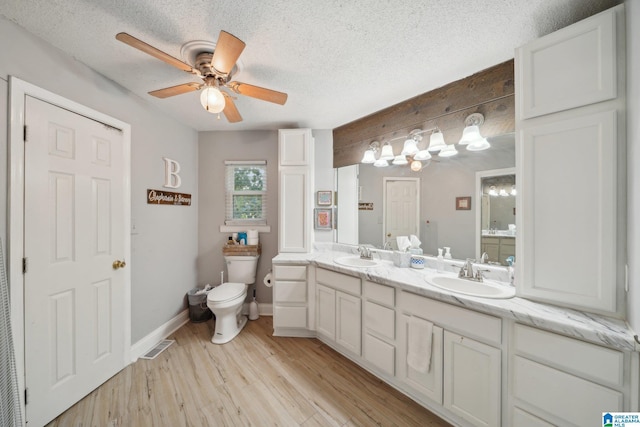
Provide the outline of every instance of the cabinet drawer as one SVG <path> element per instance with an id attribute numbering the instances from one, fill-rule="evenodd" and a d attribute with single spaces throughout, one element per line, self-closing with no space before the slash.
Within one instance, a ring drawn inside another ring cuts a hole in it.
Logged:
<path id="1" fill-rule="evenodd" d="M 360 296 L 361 292 L 361 286 L 360 279 L 355 277 L 350 276 L 324 269 L 318 268 L 316 271 L 316 280 L 317 282 L 333 288 L 339 290 Z"/>
<path id="2" fill-rule="evenodd" d="M 512 389 L 514 397 L 558 418 L 564 421 L 559 424 L 569 426 L 581 426 L 594 425 L 594 420 L 600 420 L 604 410 L 615 412 L 623 411 L 623 394 L 616 391 L 515 355 L 513 367 Z"/>
<path id="3" fill-rule="evenodd" d="M 294 282 L 277 280 L 277 281 L 274 287 L 274 298 L 275 302 L 300 303 L 305 303 L 307 300 L 307 286 L 306 282 Z"/>
<path id="4" fill-rule="evenodd" d="M 404 291 L 399 294 L 398 306 L 402 311 L 420 316 L 448 329 L 458 331 L 471 338 L 475 338 L 496 346 L 500 346 L 502 339 L 502 320 L 499 318 L 423 297 Z"/>
<path id="5" fill-rule="evenodd" d="M 274 306 L 274 327 L 307 328 L 307 307 L 288 307 Z"/>
<path id="6" fill-rule="evenodd" d="M 517 407 L 514 407 L 512 411 L 512 421 L 510 425 L 514 426 L 523 427 L 554 427 L 553 425 Z"/>
<path id="7" fill-rule="evenodd" d="M 306 274 L 307 266 L 298 266 L 278 265 L 274 265 L 273 268 L 274 276 L 276 280 L 307 281 Z"/>
<path id="8" fill-rule="evenodd" d="M 366 280 L 368 281 L 364 281 L 364 294 L 368 300 L 374 301 L 387 306 L 393 307 L 395 304 L 395 289 L 392 287 L 379 284 L 373 282 Z"/>
<path id="9" fill-rule="evenodd" d="M 366 329 L 371 332 L 378 334 L 383 337 L 391 340 L 395 340 L 395 312 L 393 309 L 385 307 L 369 301 L 365 301 L 365 316 L 364 320 Z"/>
<path id="10" fill-rule="evenodd" d="M 623 387 L 624 359 L 624 353 L 597 345 L 519 324 L 516 324 L 514 331 L 514 347 L 517 353 L 540 362 L 550 365 L 559 369 L 599 383 L 616 387 Z"/>
<path id="11" fill-rule="evenodd" d="M 364 351 L 365 359 L 387 374 L 393 376 L 395 373 L 395 347 L 379 339 L 368 334 L 365 334 L 364 341 Z"/>

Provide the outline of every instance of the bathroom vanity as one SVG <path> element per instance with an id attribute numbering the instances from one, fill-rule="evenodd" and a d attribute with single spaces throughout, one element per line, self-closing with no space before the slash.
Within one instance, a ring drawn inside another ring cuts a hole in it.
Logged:
<path id="1" fill-rule="evenodd" d="M 446 273 L 435 272 L 436 259 L 427 257 L 427 269 L 396 268 L 388 257 L 369 267 L 348 267 L 334 261 L 356 251 L 354 247 L 336 244 L 323 244 L 310 254 L 281 254 L 274 258 L 274 336 L 315 337 L 451 423 L 464 426 L 574 426 L 595 425 L 604 411 L 638 411 L 639 359 L 633 335 L 623 321 L 539 303 L 516 297 L 509 299 L 493 299 L 469 296 L 435 287 L 427 281 L 428 277 L 441 274 L 453 276 L 457 268 L 448 265 Z M 413 316 L 433 323 L 431 367 L 426 373 L 416 371 L 407 362 L 409 323 Z M 490 278 L 507 280 L 504 268 L 493 267 Z"/>

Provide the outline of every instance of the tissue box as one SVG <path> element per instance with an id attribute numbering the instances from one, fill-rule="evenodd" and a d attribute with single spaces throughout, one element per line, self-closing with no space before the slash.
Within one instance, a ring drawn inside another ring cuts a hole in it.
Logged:
<path id="1" fill-rule="evenodd" d="M 411 264 L 411 253 L 407 252 L 403 252 L 395 251 L 393 255 L 393 262 L 396 267 L 407 268 L 409 268 Z"/>
<path id="2" fill-rule="evenodd" d="M 409 250 L 410 254 L 415 255 L 422 255 L 423 253 L 423 252 L 422 248 L 410 248 Z"/>

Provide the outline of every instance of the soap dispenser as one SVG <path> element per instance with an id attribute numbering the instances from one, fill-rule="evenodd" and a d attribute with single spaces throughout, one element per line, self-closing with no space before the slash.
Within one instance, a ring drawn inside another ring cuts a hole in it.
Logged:
<path id="1" fill-rule="evenodd" d="M 444 259 L 443 254 L 443 250 L 442 248 L 438 248 L 437 265 L 437 270 L 438 272 L 442 272 L 443 270 Z"/>
<path id="2" fill-rule="evenodd" d="M 447 259 L 452 259 L 452 256 L 450 251 L 450 247 L 444 247 L 445 251 L 444 258 Z"/>

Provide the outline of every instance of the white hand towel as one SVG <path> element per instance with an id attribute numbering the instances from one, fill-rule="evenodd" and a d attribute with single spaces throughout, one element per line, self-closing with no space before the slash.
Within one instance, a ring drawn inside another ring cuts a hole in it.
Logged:
<path id="1" fill-rule="evenodd" d="M 432 348 L 433 323 L 417 317 L 412 316 L 409 321 L 408 330 L 408 341 L 407 362 L 408 366 L 421 373 L 426 373 L 430 371 Z"/>

